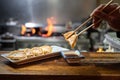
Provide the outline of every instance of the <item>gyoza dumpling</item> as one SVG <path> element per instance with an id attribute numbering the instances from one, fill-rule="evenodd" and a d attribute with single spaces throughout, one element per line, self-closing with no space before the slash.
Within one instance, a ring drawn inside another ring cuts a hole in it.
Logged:
<path id="1" fill-rule="evenodd" d="M 67 40 L 69 43 L 72 49 L 73 48 L 77 45 L 76 44 L 78 39 L 78 35 L 76 34 L 73 35 L 69 38 Z"/>
<path id="2" fill-rule="evenodd" d="M 72 33 L 73 35 L 74 31 L 70 31 L 68 32 L 67 32 L 64 34 L 63 35 L 66 41 L 71 35 Z"/>
<path id="3" fill-rule="evenodd" d="M 42 46 L 40 48 L 42 49 L 43 53 L 43 54 L 47 54 L 52 52 L 52 47 L 47 45 Z"/>
<path id="4" fill-rule="evenodd" d="M 10 52 L 10 53 L 7 57 L 13 60 L 20 60 L 28 58 L 27 57 L 24 51 L 21 51 L 17 50 L 19 51 L 14 51 Z"/>
<path id="5" fill-rule="evenodd" d="M 31 52 L 36 56 L 43 55 L 43 50 L 42 49 L 38 47 L 34 47 L 34 49 L 33 47 Z"/>
<path id="6" fill-rule="evenodd" d="M 32 49 L 27 48 L 25 49 L 24 50 L 28 58 L 30 57 L 34 57 L 35 55 L 32 51 Z"/>

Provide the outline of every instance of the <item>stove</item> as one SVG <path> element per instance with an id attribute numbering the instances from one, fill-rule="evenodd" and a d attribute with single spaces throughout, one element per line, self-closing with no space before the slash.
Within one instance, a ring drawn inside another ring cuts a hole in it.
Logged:
<path id="1" fill-rule="evenodd" d="M 1 36 L 0 37 L 0 50 L 9 50 L 7 51 L 11 50 L 15 50 L 15 48 L 16 44 L 15 46 L 16 41 L 15 37 L 11 34 L 10 33 L 6 33 Z"/>
<path id="2" fill-rule="evenodd" d="M 0 41 L 0 44 L 1 44 L 1 49 L 0 50 L 8 50 L 8 48 L 7 47 L 8 47 L 12 49 L 9 49 L 9 50 L 17 50 L 17 49 L 23 49 L 23 48 L 32 48 L 32 47 L 38 47 L 38 46 L 42 46 L 42 45 L 49 45 L 52 46 L 52 45 L 56 45 L 56 46 L 64 47 L 65 48 L 71 49 L 70 45 L 65 41 L 65 39 L 63 38 L 62 33 L 66 32 L 66 31 L 68 31 L 68 28 L 66 27 L 66 25 L 63 24 L 61 25 L 61 24 L 54 24 L 52 18 L 49 18 L 47 19 L 48 21 L 47 21 L 47 25 L 35 24 L 35 23 L 27 23 L 27 24 L 22 24 L 19 28 L 20 29 L 20 32 L 19 35 L 17 34 L 17 35 L 13 34 L 13 37 L 14 37 L 14 41 L 13 41 L 13 44 L 14 46 L 7 46 L 11 44 L 10 42 L 11 42 L 11 39 L 10 38 L 12 37 L 9 35 L 8 34 L 12 34 L 12 33 L 9 33 L 7 34 L 8 36 L 5 36 L 5 38 L 9 36 L 9 38 L 7 39 L 6 43 L 3 43 L 5 41 L 4 39 Z M 80 36 L 77 45 L 76 45 L 75 49 L 79 49 L 79 50 L 89 50 L 89 46 L 91 46 L 89 45 L 90 43 L 89 39 L 85 38 L 86 37 L 86 33 L 81 36 Z M 6 47 L 2 45 L 5 45 L 8 44 Z M 13 33 L 15 29 L 13 29 Z M 72 28 L 71 28 L 72 31 Z M 3 34 L 3 35 L 5 35 Z M 9 28 L 9 27 L 8 27 Z M 87 45 L 87 46 L 86 46 Z M 3 49 L 2 49 L 3 48 Z"/>

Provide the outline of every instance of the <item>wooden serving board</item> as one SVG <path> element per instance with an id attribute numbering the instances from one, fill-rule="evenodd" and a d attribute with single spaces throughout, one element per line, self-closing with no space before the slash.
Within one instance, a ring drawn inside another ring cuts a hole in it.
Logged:
<path id="1" fill-rule="evenodd" d="M 86 57 L 79 62 L 84 63 L 120 63 L 120 53 L 116 53 L 106 52 L 100 52 L 102 53 L 97 52 L 93 53 L 95 52 L 92 52 L 86 55 L 83 55 Z"/>
<path id="2" fill-rule="evenodd" d="M 10 53 L 6 53 L 0 55 L 9 61 L 13 63 L 18 65 L 27 63 L 36 61 L 45 59 L 55 57 L 60 56 L 60 51 L 65 51 L 70 49 L 63 48 L 58 46 L 51 46 L 52 48 L 52 53 L 46 54 L 47 55 L 42 55 L 34 57 L 21 60 L 12 60 L 6 56 Z"/>

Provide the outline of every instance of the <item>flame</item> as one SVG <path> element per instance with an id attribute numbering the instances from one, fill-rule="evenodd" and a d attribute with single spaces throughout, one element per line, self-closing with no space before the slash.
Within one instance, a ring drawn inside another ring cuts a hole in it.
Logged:
<path id="1" fill-rule="evenodd" d="M 31 30 L 33 35 L 34 33 L 35 35 L 36 30 L 33 28 Z"/>
<path id="2" fill-rule="evenodd" d="M 25 25 L 20 26 L 22 27 L 21 30 L 21 35 L 24 35 L 26 31 L 26 29 Z"/>
<path id="3" fill-rule="evenodd" d="M 25 34 L 27 30 L 25 25 L 22 25 L 21 28 L 21 35 L 25 35 Z M 35 34 L 36 31 L 33 27 L 31 30 L 32 34 Z M 30 36 L 30 35 L 31 34 L 27 35 Z"/>
<path id="4" fill-rule="evenodd" d="M 96 51 L 99 52 L 104 52 L 103 48 L 99 47 L 100 48 Z"/>
<path id="5" fill-rule="evenodd" d="M 48 25 L 45 30 L 49 31 L 47 33 L 47 34 L 41 36 L 47 37 L 51 36 L 51 35 L 53 31 L 53 26 L 54 20 L 53 22 L 53 17 L 49 18 L 47 18 L 47 21 Z"/>

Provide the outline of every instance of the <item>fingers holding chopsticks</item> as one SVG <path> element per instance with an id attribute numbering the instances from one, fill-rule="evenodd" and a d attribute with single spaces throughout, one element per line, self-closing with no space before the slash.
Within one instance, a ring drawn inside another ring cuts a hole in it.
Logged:
<path id="1" fill-rule="evenodd" d="M 101 22 L 100 21 L 97 25 L 96 22 L 98 22 L 100 19 L 103 20 L 107 21 L 111 28 L 115 30 L 120 30 L 120 22 L 119 24 L 120 20 L 120 11 L 119 7 L 120 7 L 118 3 L 113 3 L 109 5 L 107 7 L 101 11 L 102 7 L 103 9 L 105 5 L 101 5 L 94 10 L 91 14 L 91 15 L 93 19 L 93 24 L 94 24 L 93 28 L 98 28 Z M 111 15 L 110 12 L 112 11 L 114 11 Z"/>

